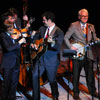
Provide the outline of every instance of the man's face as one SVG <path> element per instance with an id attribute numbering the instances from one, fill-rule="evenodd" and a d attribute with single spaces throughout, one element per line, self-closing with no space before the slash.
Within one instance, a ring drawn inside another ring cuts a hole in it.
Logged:
<path id="1" fill-rule="evenodd" d="M 15 18 L 11 16 L 8 16 L 8 21 L 12 23 L 16 22 L 15 21 Z"/>
<path id="2" fill-rule="evenodd" d="M 82 23 L 86 23 L 88 20 L 88 13 L 86 12 L 81 12 L 81 15 L 80 13 L 79 18 Z"/>
<path id="3" fill-rule="evenodd" d="M 43 22 L 45 26 L 49 26 L 49 19 L 48 21 L 44 15 L 43 20 Z"/>

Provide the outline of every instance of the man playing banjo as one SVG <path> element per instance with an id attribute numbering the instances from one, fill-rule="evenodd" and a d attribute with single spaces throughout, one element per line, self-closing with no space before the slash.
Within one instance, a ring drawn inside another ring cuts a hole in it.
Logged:
<path id="1" fill-rule="evenodd" d="M 91 47 L 88 48 L 90 49 L 84 50 L 84 46 L 90 43 L 92 42 L 90 41 L 95 41 L 99 39 L 96 36 L 94 25 L 93 25 L 89 23 L 87 23 L 88 19 L 88 13 L 87 9 L 81 9 L 78 13 L 78 17 L 79 21 L 73 22 L 68 29 L 68 30 L 65 35 L 64 40 L 67 47 L 72 50 L 76 50 L 77 52 L 79 51 L 83 51 L 80 53 L 78 53 L 76 58 L 73 58 L 73 81 L 74 99 L 77 100 L 81 100 L 79 96 L 79 88 L 78 90 L 79 83 L 80 73 L 83 67 L 84 67 L 85 72 L 86 76 L 87 85 L 89 90 L 89 93 L 93 96 L 98 97 L 98 94 L 96 93 L 95 82 L 93 70 L 92 65 L 93 62 L 92 61 L 94 60 L 92 52 Z M 74 43 L 71 43 L 70 41 L 71 37 Z M 79 48 L 81 48 L 82 46 L 83 48 L 79 50 Z"/>

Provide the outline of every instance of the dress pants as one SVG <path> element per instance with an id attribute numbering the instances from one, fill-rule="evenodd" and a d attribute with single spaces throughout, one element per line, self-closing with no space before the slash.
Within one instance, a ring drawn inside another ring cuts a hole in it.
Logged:
<path id="1" fill-rule="evenodd" d="M 90 93 L 91 94 L 93 94 L 94 93 L 96 89 L 95 86 L 95 82 L 93 68 L 93 62 L 91 60 L 85 59 L 81 60 L 73 59 L 73 85 L 74 89 L 73 87 L 74 92 L 74 96 L 75 94 L 79 94 L 79 87 L 78 89 L 79 84 L 80 74 L 83 67 L 84 67 L 84 69 L 86 77 L 87 86 Z"/>
<path id="2" fill-rule="evenodd" d="M 32 100 L 40 100 L 40 87 L 39 89 L 40 85 L 39 81 L 40 75 L 41 77 L 46 70 L 46 72 L 48 80 L 50 83 L 51 91 L 53 96 L 55 97 L 59 95 L 58 92 L 58 88 L 56 80 L 56 78 L 57 66 L 53 66 L 49 65 L 51 66 L 46 66 L 43 64 L 38 62 L 35 67 L 32 71 L 32 75 L 33 89 L 33 97 L 34 99 Z"/>
<path id="3" fill-rule="evenodd" d="M 19 68 L 17 65 L 13 68 L 4 68 L 3 72 L 4 70 L 4 79 L 2 85 L 2 99 L 5 100 L 16 100 L 16 90 L 19 79 Z"/>

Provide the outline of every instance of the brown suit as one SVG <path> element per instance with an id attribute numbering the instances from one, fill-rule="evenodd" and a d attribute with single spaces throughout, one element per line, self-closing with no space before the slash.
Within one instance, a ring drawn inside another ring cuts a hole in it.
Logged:
<path id="1" fill-rule="evenodd" d="M 75 95 L 79 95 L 79 91 L 78 87 L 79 83 L 79 79 L 80 73 L 83 67 L 84 67 L 85 72 L 86 74 L 86 78 L 87 84 L 89 91 L 91 94 L 92 95 L 96 94 L 95 93 L 95 89 L 96 91 L 95 87 L 95 83 L 93 70 L 92 61 L 90 60 L 94 60 L 93 56 L 92 51 L 90 48 L 88 51 L 87 49 L 87 53 L 84 58 L 84 59 L 81 60 L 77 59 L 73 59 L 73 79 L 74 93 Z M 72 37 L 72 40 L 75 42 L 80 42 L 84 44 L 85 46 L 88 42 L 89 44 L 93 38 L 94 38 L 95 41 L 97 38 L 95 32 L 94 26 L 93 25 L 88 23 L 87 32 L 88 30 L 87 34 L 88 32 L 87 38 L 87 42 L 86 39 L 83 35 L 82 28 L 81 30 L 81 25 L 79 21 L 75 21 L 77 22 L 72 23 L 68 29 L 68 30 L 65 35 L 64 40 L 66 45 L 70 50 L 72 45 L 70 42 L 70 38 Z M 93 37 L 92 39 L 92 37 L 91 31 L 92 29 Z M 91 25 L 91 29 L 90 31 L 90 27 Z"/>
<path id="2" fill-rule="evenodd" d="M 74 42 L 80 42 L 84 44 L 85 45 L 86 45 L 86 41 L 83 35 L 83 34 L 80 23 L 81 22 L 77 21 L 73 23 L 72 23 L 65 35 L 64 39 L 65 41 L 66 46 L 70 49 L 71 48 L 71 44 L 69 39 L 72 37 Z M 96 40 L 97 39 L 94 27 L 94 25 L 90 24 L 88 22 L 88 37 L 87 35 L 88 39 L 88 44 L 91 42 L 92 38 L 91 31 L 89 27 L 91 25 L 91 27 L 93 31 L 94 40 Z M 93 60 L 94 58 L 93 57 L 92 50 L 89 49 L 87 52 L 87 57 Z"/>

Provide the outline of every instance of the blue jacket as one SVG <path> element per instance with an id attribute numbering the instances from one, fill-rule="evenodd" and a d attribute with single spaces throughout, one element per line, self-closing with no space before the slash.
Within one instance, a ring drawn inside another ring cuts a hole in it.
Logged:
<path id="1" fill-rule="evenodd" d="M 2 47 L 3 53 L 3 55 L 1 65 L 2 68 L 10 68 L 14 67 L 17 61 L 19 61 L 20 55 L 20 45 L 17 43 L 13 43 L 13 39 L 5 32 L 2 32 L 0 35 L 0 43 Z"/>

